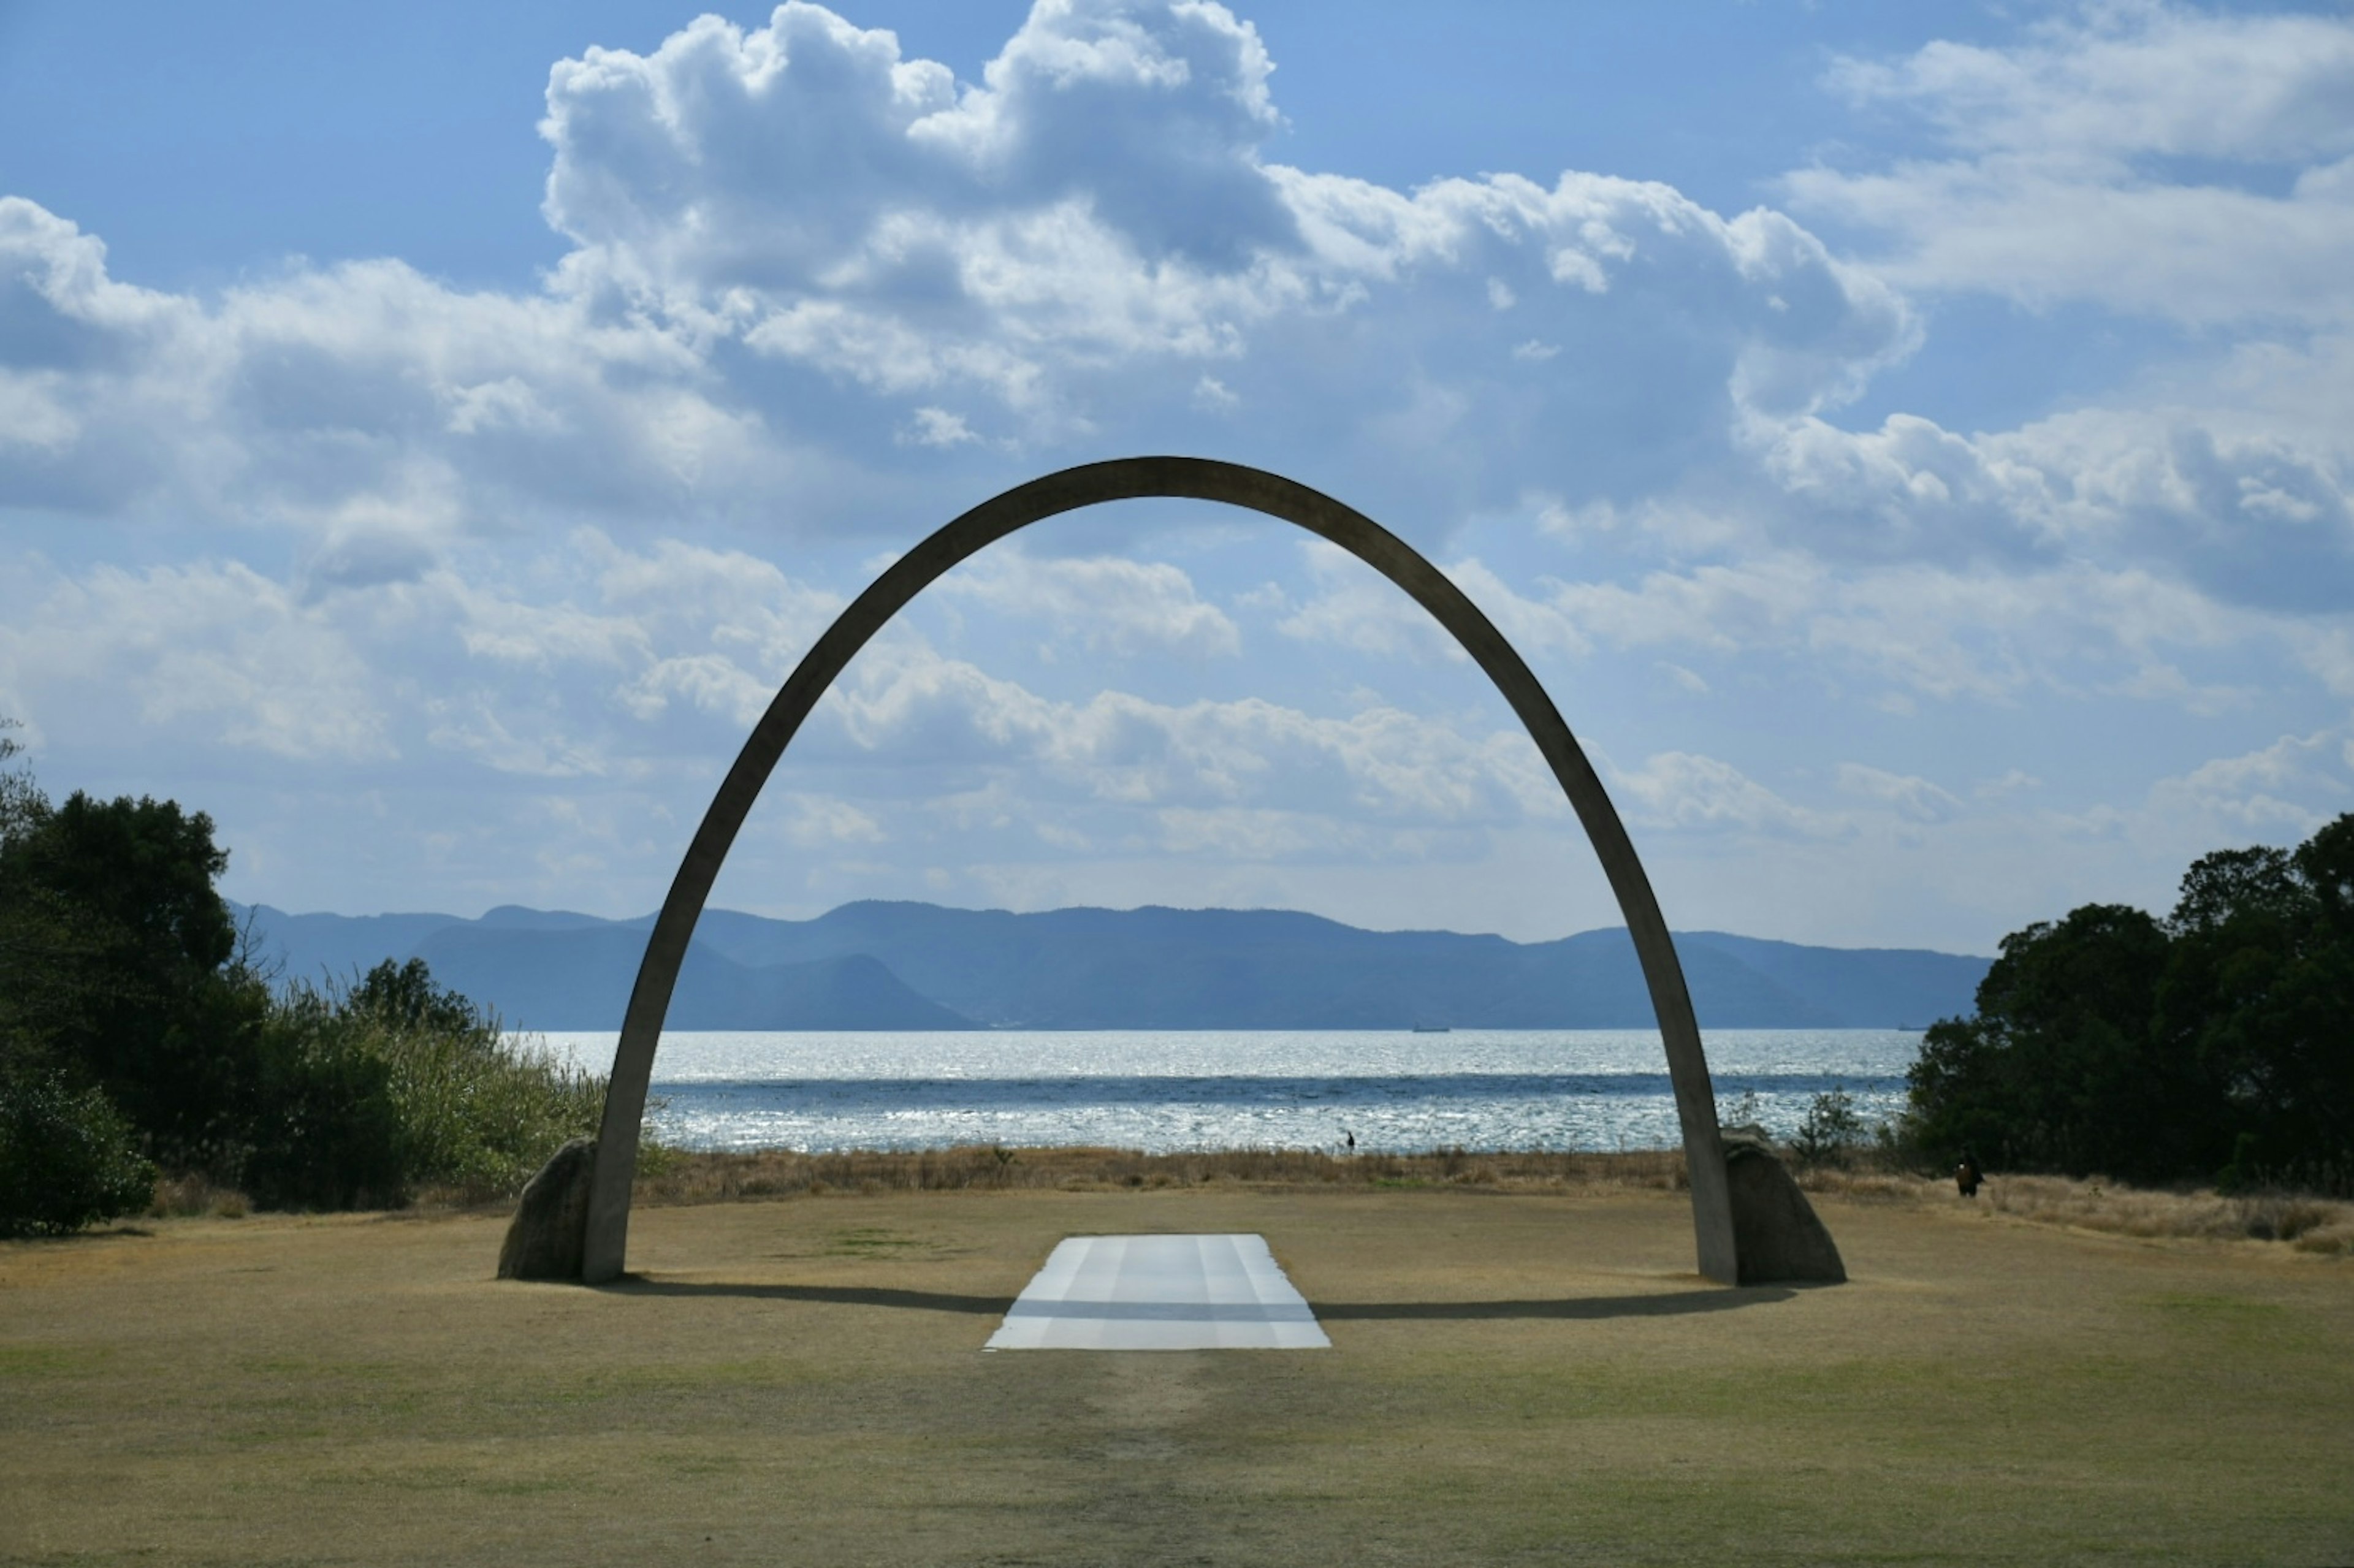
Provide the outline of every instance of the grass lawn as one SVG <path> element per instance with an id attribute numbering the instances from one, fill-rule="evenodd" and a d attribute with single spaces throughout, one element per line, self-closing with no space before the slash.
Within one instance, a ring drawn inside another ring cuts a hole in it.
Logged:
<path id="1" fill-rule="evenodd" d="M 492 1280 L 503 1217 L 150 1220 L 133 1231 L 0 1247 L 0 1560 L 10 1563 L 1146 1563 L 2125 1562 L 2310 1564 L 2354 1562 L 2354 1262 L 2269 1243 L 2123 1238 L 2027 1224 L 1978 1206 L 1817 1197 L 1854 1277 L 1844 1287 L 1718 1289 L 1693 1277 L 1683 1196 L 1631 1189 L 1552 1194 L 1214 1186 L 1161 1191 L 902 1192 L 641 1209 L 632 1224 L 633 1282 L 602 1290 Z M 1322 1351 L 981 1353 L 1005 1305 L 1064 1234 L 1159 1230 L 1263 1233 L 1334 1340 Z"/>

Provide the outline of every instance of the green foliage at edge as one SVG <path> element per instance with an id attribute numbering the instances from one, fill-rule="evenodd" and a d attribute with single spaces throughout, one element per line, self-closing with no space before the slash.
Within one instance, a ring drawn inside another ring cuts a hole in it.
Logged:
<path id="1" fill-rule="evenodd" d="M 133 1150 L 133 1130 L 96 1087 L 74 1088 L 61 1074 L 11 1063 L 0 1066 L 0 1237 L 66 1234 L 147 1206 L 155 1177 L 154 1166 Z"/>
<path id="2" fill-rule="evenodd" d="M 451 1188 L 474 1202 L 514 1193 L 567 1139 L 593 1131 L 603 1108 L 604 1080 L 507 1035 L 496 1018 L 458 994 L 434 985 L 424 961 L 413 958 L 402 965 L 386 959 L 340 995 L 298 983 L 274 1009 L 270 1023 L 282 1050 L 312 1064 L 313 1081 L 349 1086 L 366 1112 L 345 1117 L 348 1156 L 334 1168 L 352 1181 L 378 1171 L 400 1183 Z M 381 1178 L 346 1197 L 315 1182 L 291 1181 L 282 1191 L 336 1204 L 398 1200 Z"/>
<path id="3" fill-rule="evenodd" d="M 157 1168 L 245 1189 L 261 1207 L 398 1206 L 420 1187 L 441 1187 L 472 1202 L 513 1193 L 564 1139 L 593 1129 L 602 1110 L 603 1081 L 508 1036 L 495 1017 L 433 982 L 422 960 L 381 964 L 344 990 L 299 983 L 274 996 L 213 886 L 228 863 L 208 817 L 147 798 L 99 801 L 78 792 L 54 807 L 13 759 L 19 749 L 0 718 L 0 1234 L 55 1234 L 146 1207 Z"/>
<path id="4" fill-rule="evenodd" d="M 2215 1181 L 2228 1189 L 2270 1183 L 2342 1192 L 2354 1188 L 2354 812 L 2324 826 L 2294 852 L 2264 846 L 2208 853 L 2188 869 L 2176 908 L 2165 921 L 2126 906 L 2090 905 L 2008 936 L 1978 992 L 1976 1016 L 1934 1024 L 1910 1073 L 1906 1141 L 1929 1157 L 1955 1160 L 1966 1149 L 1997 1168 L 2110 1175 L 2134 1181 Z"/>

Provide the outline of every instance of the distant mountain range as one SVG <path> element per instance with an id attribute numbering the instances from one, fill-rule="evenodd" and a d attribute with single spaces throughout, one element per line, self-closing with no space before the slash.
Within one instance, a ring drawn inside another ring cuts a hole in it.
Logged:
<path id="1" fill-rule="evenodd" d="M 1033 914 L 952 909 L 919 903 L 864 901 L 803 922 L 706 910 L 689 951 L 667 1023 L 691 1030 L 1193 1029 L 1646 1027 L 1655 1022 L 1628 932 L 1611 927 L 1537 944 L 1442 932 L 1371 932 L 1307 914 L 1270 911 L 1076 908 Z M 235 906 L 286 979 L 345 980 L 385 959 L 424 958 L 438 981 L 494 1009 L 512 1026 L 543 1030 L 618 1030 L 652 916 L 621 920 L 504 906 L 472 920 L 431 913 L 348 916 Z M 1968 1011 L 1988 959 L 1914 949 L 1841 949 L 1692 931 L 1675 938 L 1701 1022 L 1710 1027 L 1915 1027 Z"/>

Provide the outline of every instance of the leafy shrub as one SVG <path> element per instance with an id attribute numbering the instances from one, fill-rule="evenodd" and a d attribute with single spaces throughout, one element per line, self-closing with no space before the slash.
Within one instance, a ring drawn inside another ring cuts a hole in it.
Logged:
<path id="1" fill-rule="evenodd" d="M 96 1086 L 75 1087 L 57 1070 L 21 1065 L 0 1072 L 0 1237 L 67 1234 L 89 1224 L 143 1210 L 149 1201 L 156 1172 L 135 1150 L 133 1131 Z"/>
<path id="2" fill-rule="evenodd" d="M 407 1201 L 403 1118 L 391 1090 L 392 1075 L 387 1064 L 342 1030 L 312 1027 L 308 1015 L 280 1005 L 265 1022 L 243 1182 L 254 1203 L 262 1208 L 336 1209 L 398 1206 Z"/>
<path id="3" fill-rule="evenodd" d="M 146 1202 L 146 1156 L 202 1190 L 241 1188 L 261 1207 L 335 1208 L 399 1204 L 415 1186 L 451 1186 L 474 1198 L 514 1192 L 565 1139 L 592 1128 L 601 1112 L 601 1082 L 507 1039 L 494 1018 L 432 981 L 422 961 L 379 964 L 345 994 L 301 987 L 275 997 L 213 885 L 228 863 L 207 815 L 149 798 L 101 800 L 79 792 L 54 808 L 20 766 L 10 723 L 0 718 L 0 1087 L 7 1091 L 6 1224 L 62 1229 Z"/>
<path id="4" fill-rule="evenodd" d="M 1836 1083 L 1830 1090 L 1814 1096 L 1798 1130 L 1790 1143 L 1797 1162 L 1806 1169 L 1845 1164 L 1866 1139 L 1866 1130 L 1852 1097 Z"/>
<path id="5" fill-rule="evenodd" d="M 435 984 L 423 959 L 403 964 L 385 960 L 341 995 L 299 985 L 276 1007 L 276 1031 L 300 1046 L 310 1083 L 330 1086 L 342 1096 L 340 1203 L 396 1201 L 403 1185 L 454 1188 L 471 1202 L 513 1194 L 566 1139 L 594 1131 L 603 1108 L 603 1080 L 507 1035 L 494 1016 L 461 995 Z M 389 1184 L 374 1174 L 381 1169 L 397 1173 Z"/>

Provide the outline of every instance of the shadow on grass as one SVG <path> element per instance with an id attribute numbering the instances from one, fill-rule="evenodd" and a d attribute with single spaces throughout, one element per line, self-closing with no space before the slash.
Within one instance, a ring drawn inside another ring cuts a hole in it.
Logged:
<path id="1" fill-rule="evenodd" d="M 89 1228 L 59 1234 L 43 1234 L 15 1235 L 0 1234 L 0 1241 L 29 1245 L 59 1248 L 97 1244 L 113 1240 L 152 1238 L 156 1233 L 152 1229 L 136 1224 L 122 1223 L 101 1228 Z"/>
<path id="2" fill-rule="evenodd" d="M 627 1276 L 621 1280 L 591 1288 L 620 1294 L 685 1298 L 733 1298 L 822 1303 L 1002 1316 L 1014 1303 L 1013 1297 L 961 1295 L 897 1288 L 663 1280 Z"/>
<path id="3" fill-rule="evenodd" d="M 1681 1291 L 1628 1296 L 1550 1299 L 1408 1302 L 1310 1303 L 1315 1317 L 1323 1321 L 1366 1320 L 1602 1319 L 1719 1312 L 1791 1300 L 1797 1292 L 1786 1287 L 1753 1287 L 1729 1289 Z M 595 1288 L 620 1294 L 680 1298 L 736 1298 L 1002 1316 L 1013 1306 L 1013 1297 L 952 1294 L 900 1288 L 685 1281 L 630 1277 Z"/>
<path id="4" fill-rule="evenodd" d="M 1728 1289 L 1683 1291 L 1628 1296 L 1542 1299 L 1422 1302 L 1369 1302 L 1310 1303 L 1319 1321 L 1373 1320 L 1603 1319 L 1723 1312 L 1792 1299 L 1797 1292 L 1785 1287 L 1751 1287 Z"/>

